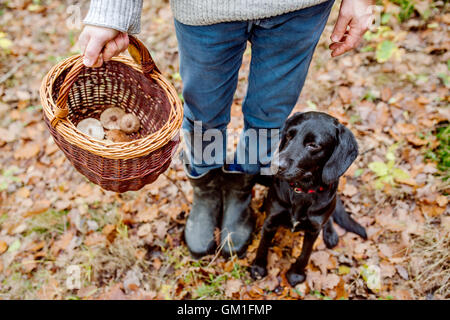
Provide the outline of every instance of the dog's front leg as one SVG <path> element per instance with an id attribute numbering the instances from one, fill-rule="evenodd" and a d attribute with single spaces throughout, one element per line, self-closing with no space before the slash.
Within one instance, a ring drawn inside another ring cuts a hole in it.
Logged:
<path id="1" fill-rule="evenodd" d="M 267 275 L 267 261 L 268 251 L 272 240 L 275 235 L 277 228 L 271 224 L 270 219 L 267 219 L 264 223 L 262 230 L 260 243 L 257 252 L 256 257 L 251 268 L 250 272 L 253 279 L 259 279 Z"/>
<path id="2" fill-rule="evenodd" d="M 304 236 L 301 255 L 297 260 L 290 268 L 286 275 L 286 277 L 291 286 L 294 287 L 298 284 L 304 282 L 306 278 L 305 269 L 308 263 L 312 250 L 314 244 L 320 232 L 320 228 L 319 231 L 306 231 Z"/>
<path id="3" fill-rule="evenodd" d="M 338 244 L 339 238 L 335 230 L 333 225 L 333 221 L 332 217 L 330 217 L 324 226 L 322 230 L 323 232 L 322 234 L 324 242 L 327 248 L 331 249 L 335 247 Z"/>

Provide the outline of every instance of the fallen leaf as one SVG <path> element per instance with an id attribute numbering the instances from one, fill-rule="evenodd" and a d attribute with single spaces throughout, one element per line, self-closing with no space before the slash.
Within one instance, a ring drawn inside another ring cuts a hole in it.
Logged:
<path id="1" fill-rule="evenodd" d="M 144 237 L 151 233 L 151 224 L 147 223 L 146 223 L 142 225 L 138 228 L 137 235 L 140 237 Z"/>
<path id="2" fill-rule="evenodd" d="M 368 266 L 365 265 L 360 268 L 360 272 L 368 288 L 374 292 L 378 292 L 381 288 L 381 279 L 380 268 L 376 266 L 372 265 Z"/>
<path id="3" fill-rule="evenodd" d="M 306 282 L 302 282 L 304 283 L 297 284 L 295 287 L 295 289 L 300 296 L 303 297 L 305 296 L 308 290 L 308 287 Z"/>
<path id="4" fill-rule="evenodd" d="M 320 291 L 322 288 L 325 277 L 320 271 L 309 271 L 307 277 L 307 281 L 308 285 L 311 289 L 312 290 Z"/>
<path id="5" fill-rule="evenodd" d="M 346 196 L 351 197 L 357 194 L 358 192 L 358 190 L 353 184 L 347 183 L 346 184 L 343 191 L 341 192 Z"/>
<path id="6" fill-rule="evenodd" d="M 434 217 L 439 216 L 444 213 L 445 209 L 445 208 L 439 206 L 433 205 L 428 205 L 422 204 L 420 207 L 421 210 L 423 214 L 429 217 Z"/>
<path id="7" fill-rule="evenodd" d="M 158 215 L 158 210 L 156 206 L 153 206 L 145 210 L 138 212 L 136 217 L 138 222 L 149 222 L 155 219 Z"/>
<path id="8" fill-rule="evenodd" d="M 338 269 L 338 274 L 341 275 L 345 275 L 351 272 L 349 271 L 351 270 L 348 266 L 344 265 L 340 265 Z"/>
<path id="9" fill-rule="evenodd" d="M 50 208 L 51 202 L 47 200 L 40 200 L 36 202 L 35 202 L 31 208 L 22 216 L 26 217 L 24 218 L 32 216 L 37 215 L 46 211 Z"/>
<path id="10" fill-rule="evenodd" d="M 152 262 L 152 264 L 155 269 L 155 270 L 159 270 L 161 268 L 162 264 L 161 260 L 158 258 L 154 258 Z"/>
<path id="11" fill-rule="evenodd" d="M 428 142 L 428 141 L 424 139 L 422 139 L 413 134 L 411 134 L 406 136 L 406 140 L 415 146 L 423 146 L 429 143 Z"/>
<path id="12" fill-rule="evenodd" d="M 0 128 L 0 142 L 9 143 L 10 143 L 16 140 L 17 138 L 17 134 L 13 131 L 2 128 Z"/>
<path id="13" fill-rule="evenodd" d="M 128 290 L 134 291 L 138 291 L 140 284 L 140 279 L 142 276 L 140 269 L 136 268 L 138 269 L 132 269 L 127 272 L 123 281 L 123 285 L 127 293 Z"/>
<path id="14" fill-rule="evenodd" d="M 37 143 L 31 142 L 29 142 L 22 147 L 17 149 L 14 154 L 14 158 L 17 160 L 34 158 L 35 157 L 39 154 L 41 145 Z"/>
<path id="15" fill-rule="evenodd" d="M 39 241 L 38 243 L 34 242 L 28 246 L 26 250 L 28 251 L 35 252 L 39 251 L 44 248 L 44 247 L 46 243 L 45 241 Z"/>
<path id="16" fill-rule="evenodd" d="M 157 221 L 156 225 L 155 223 L 156 228 L 156 232 L 155 233 L 158 238 L 163 239 L 164 239 L 167 232 L 167 222 L 165 221 Z"/>
<path id="17" fill-rule="evenodd" d="M 390 101 L 389 100 L 392 96 L 392 92 L 390 88 L 388 87 L 384 87 L 381 91 L 381 99 L 386 102 Z"/>
<path id="18" fill-rule="evenodd" d="M 437 204 L 441 207 L 446 207 L 448 203 L 448 197 L 443 195 L 439 195 L 441 196 L 438 196 L 436 200 Z"/>
<path id="19" fill-rule="evenodd" d="M 411 186 L 417 186 L 417 183 L 413 178 L 409 177 L 394 177 L 395 181 L 399 183 Z"/>
<path id="20" fill-rule="evenodd" d="M 108 224 L 104 226 L 102 230 L 102 234 L 106 236 L 111 243 L 114 239 L 114 233 L 116 229 L 116 225 L 110 224 Z"/>
<path id="21" fill-rule="evenodd" d="M 62 235 L 60 239 L 55 242 L 52 246 L 50 250 L 50 252 L 53 256 L 57 256 L 61 250 L 65 250 L 67 248 L 71 241 L 74 235 L 74 232 L 72 231 L 68 231 Z"/>
<path id="22" fill-rule="evenodd" d="M 84 183 L 80 185 L 76 188 L 76 189 L 75 193 L 80 196 L 83 197 L 87 197 L 92 194 L 92 188 L 90 184 L 88 183 Z"/>
<path id="23" fill-rule="evenodd" d="M 335 288 L 338 284 L 340 280 L 340 278 L 338 275 L 331 273 L 327 275 L 323 283 L 323 289 L 331 289 Z"/>
<path id="24" fill-rule="evenodd" d="M 105 242 L 106 238 L 104 235 L 96 232 L 94 232 L 86 237 L 84 241 L 84 244 L 87 246 L 93 246 Z"/>
<path id="25" fill-rule="evenodd" d="M 406 123 L 396 123 L 395 128 L 396 126 L 396 128 L 400 134 L 407 135 L 412 134 L 417 132 L 417 128 L 415 125 Z"/>
<path id="26" fill-rule="evenodd" d="M 397 272 L 404 280 L 408 280 L 409 278 L 408 272 L 404 267 L 400 265 L 396 265 L 395 267 L 397 271 Z"/>
<path id="27" fill-rule="evenodd" d="M 273 275 L 269 275 L 259 281 L 258 286 L 262 289 L 272 291 L 278 286 L 279 282 L 276 277 L 272 276 Z"/>
<path id="28" fill-rule="evenodd" d="M 342 86 L 340 88 L 339 86 L 338 92 L 339 96 L 344 104 L 346 104 L 350 103 L 352 98 L 352 93 L 351 91 L 348 87 Z"/>
<path id="29" fill-rule="evenodd" d="M 393 253 L 391 247 L 385 244 L 379 244 L 378 247 L 380 253 L 382 257 L 387 258 L 388 258 L 392 257 Z"/>
<path id="30" fill-rule="evenodd" d="M 234 293 L 240 292 L 239 291 L 242 285 L 243 284 L 241 280 L 237 279 L 231 279 L 227 281 L 225 285 L 225 295 L 230 298 L 232 298 Z"/>
<path id="31" fill-rule="evenodd" d="M 22 198 L 28 198 L 30 194 L 30 193 L 29 189 L 25 187 L 23 187 L 19 189 L 16 193 L 16 195 Z"/>
<path id="32" fill-rule="evenodd" d="M 341 278 L 336 288 L 336 300 L 344 299 L 348 299 L 349 296 L 347 290 L 345 290 L 345 281 Z"/>
<path id="33" fill-rule="evenodd" d="M 9 246 L 8 251 L 9 252 L 14 252 L 20 249 L 21 245 L 21 243 L 19 239 L 17 239 Z"/>
<path id="34" fill-rule="evenodd" d="M 384 278 L 391 278 L 395 275 L 396 271 L 395 267 L 393 265 L 386 261 L 382 261 L 380 264 L 381 272 L 381 276 Z"/>
<path id="35" fill-rule="evenodd" d="M 450 233 L 450 216 L 446 216 L 441 218 L 441 224 L 446 232 L 449 233 Z"/>
<path id="36" fill-rule="evenodd" d="M 2 254 L 7 251 L 8 247 L 7 243 L 4 241 L 0 241 L 0 254 Z"/>
<path id="37" fill-rule="evenodd" d="M 330 261 L 329 258 L 329 254 L 325 251 L 316 251 L 311 254 L 311 260 L 321 271 L 324 276 L 327 272 L 327 269 L 329 265 Z"/>

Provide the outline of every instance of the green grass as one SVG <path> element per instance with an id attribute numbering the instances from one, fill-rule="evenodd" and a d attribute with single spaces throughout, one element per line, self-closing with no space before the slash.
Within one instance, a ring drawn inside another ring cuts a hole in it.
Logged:
<path id="1" fill-rule="evenodd" d="M 199 299 L 210 298 L 218 297 L 219 296 L 223 296 L 223 288 L 225 283 L 227 279 L 226 275 L 213 276 L 211 273 L 208 279 L 201 285 L 196 289 L 196 293 L 199 297 Z"/>
<path id="2" fill-rule="evenodd" d="M 447 123 L 446 125 L 439 127 L 436 132 L 436 136 L 439 142 L 439 146 L 434 150 L 428 150 L 427 157 L 437 162 L 437 168 L 441 171 L 443 175 L 442 179 L 445 181 L 449 180 L 450 176 L 450 125 Z"/>
<path id="3" fill-rule="evenodd" d="M 410 0 L 390 0 L 390 2 L 394 3 L 400 7 L 400 11 L 397 17 L 400 22 L 403 22 L 407 20 L 411 17 L 414 12 L 414 1 Z"/>
<path id="4" fill-rule="evenodd" d="M 228 279 L 241 279 L 245 284 L 249 284 L 248 274 L 245 267 L 240 266 L 238 263 L 234 263 L 233 268 L 230 272 L 222 273 L 218 275 L 209 274 L 209 277 L 200 276 L 203 280 L 201 284 L 195 289 L 195 299 L 222 299 L 226 298 L 225 293 L 225 285 Z M 194 283 L 198 280 L 196 275 L 192 272 L 189 272 L 185 277 L 186 283 Z M 194 261 L 192 264 L 193 265 L 197 264 Z"/>
<path id="5" fill-rule="evenodd" d="M 69 225 L 66 217 L 69 211 L 65 210 L 61 211 L 51 210 L 47 210 L 46 212 L 42 213 L 31 218 L 28 222 L 29 227 L 29 231 L 38 233 L 43 235 L 58 234 L 62 234 L 66 230 Z"/>

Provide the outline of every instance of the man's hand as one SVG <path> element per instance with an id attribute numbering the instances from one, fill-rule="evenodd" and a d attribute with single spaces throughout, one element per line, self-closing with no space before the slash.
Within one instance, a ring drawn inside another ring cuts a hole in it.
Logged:
<path id="1" fill-rule="evenodd" d="M 127 34 L 113 29 L 102 27 L 86 25 L 79 37 L 79 44 L 84 56 L 84 65 L 88 67 L 100 67 L 104 61 L 109 61 L 113 56 L 117 55 L 127 49 L 129 41 Z"/>
<path id="2" fill-rule="evenodd" d="M 374 2 L 373 0 L 342 0 L 339 15 L 333 32 L 331 36 L 332 43 L 330 46 L 332 58 L 338 56 L 357 47 L 359 44 L 364 34 L 368 29 L 372 23 L 373 19 L 372 11 L 370 8 Z"/>

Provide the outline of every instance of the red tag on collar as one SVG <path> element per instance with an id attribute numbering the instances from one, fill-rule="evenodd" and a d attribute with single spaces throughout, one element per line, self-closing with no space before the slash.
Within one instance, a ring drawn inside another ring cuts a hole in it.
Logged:
<path id="1" fill-rule="evenodd" d="M 299 193 L 303 193 L 303 190 L 300 188 L 294 188 L 294 192 Z"/>
<path id="2" fill-rule="evenodd" d="M 296 188 L 294 183 L 289 183 L 291 187 L 294 187 L 294 192 L 299 193 L 304 193 L 304 192 L 301 188 L 297 187 Z M 306 192 L 309 193 L 316 193 L 316 191 L 312 189 L 310 189 Z M 318 190 L 320 192 L 324 191 L 324 187 L 320 186 Z"/>

